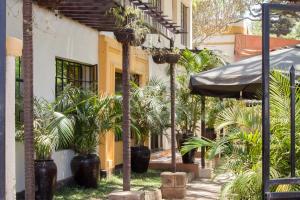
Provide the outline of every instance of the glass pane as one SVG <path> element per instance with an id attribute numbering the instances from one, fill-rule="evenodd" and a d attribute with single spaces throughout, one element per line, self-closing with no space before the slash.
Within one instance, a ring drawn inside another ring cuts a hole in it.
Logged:
<path id="1" fill-rule="evenodd" d="M 120 94 L 121 96 L 122 92 L 122 73 L 115 73 L 115 94 Z"/>
<path id="2" fill-rule="evenodd" d="M 19 57 L 18 56 L 15 60 L 16 73 L 16 77 L 17 79 L 21 78 L 21 61 Z"/>
<path id="3" fill-rule="evenodd" d="M 56 76 L 62 78 L 63 77 L 62 70 L 62 61 L 57 59 L 56 62 Z"/>
<path id="4" fill-rule="evenodd" d="M 73 63 L 72 65 L 71 63 L 68 67 L 68 71 L 69 71 L 68 75 L 68 79 L 71 81 L 73 81 L 75 77 L 75 71 Z"/>
<path id="5" fill-rule="evenodd" d="M 59 96 L 60 95 L 62 91 L 63 85 L 62 79 L 58 78 L 56 80 L 56 95 Z"/>
<path id="6" fill-rule="evenodd" d="M 68 76 L 68 62 L 67 61 L 63 61 L 63 78 L 67 78 Z"/>

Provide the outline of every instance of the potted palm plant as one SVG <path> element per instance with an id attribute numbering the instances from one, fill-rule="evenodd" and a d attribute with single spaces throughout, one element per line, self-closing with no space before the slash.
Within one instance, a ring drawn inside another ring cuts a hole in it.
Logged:
<path id="1" fill-rule="evenodd" d="M 36 193 L 36 198 L 46 200 L 52 200 L 55 190 L 56 186 L 57 172 L 57 167 L 55 163 L 51 157 L 54 150 L 68 147 L 73 138 L 74 124 L 72 120 L 68 118 L 63 114 L 54 110 L 54 105 L 49 103 L 44 100 L 34 100 L 34 145 L 36 158 L 35 159 L 35 169 Z M 17 141 L 24 141 L 24 131 L 21 127 L 17 132 Z"/>
<path id="2" fill-rule="evenodd" d="M 178 76 L 177 78 L 180 86 L 177 90 L 176 101 L 176 113 L 177 119 L 176 117 L 177 131 L 177 143 L 179 150 L 180 150 L 184 143 L 188 141 L 191 138 L 195 136 L 195 134 L 199 129 L 198 125 L 201 118 L 201 98 L 198 96 L 191 96 L 189 89 L 185 85 L 186 81 L 186 77 L 182 76 Z M 196 149 L 194 149 L 182 155 L 182 159 L 183 163 L 194 163 Z"/>
<path id="3" fill-rule="evenodd" d="M 99 135 L 110 129 L 113 121 L 109 115 L 112 104 L 111 98 L 108 96 L 99 97 L 92 92 L 88 90 L 68 86 L 64 90 L 61 96 L 58 97 L 57 102 L 57 108 L 63 111 L 68 116 L 74 120 L 75 126 L 73 143 L 72 147 L 77 154 L 71 161 L 71 168 L 75 182 L 80 185 L 88 188 L 97 186 L 99 175 L 100 159 L 96 153 L 99 142 Z"/>
<path id="4" fill-rule="evenodd" d="M 198 125 L 201 118 L 201 97 L 196 95 L 191 95 L 188 86 L 189 79 L 191 74 L 196 73 L 210 69 L 219 65 L 223 64 L 222 60 L 215 54 L 208 50 L 205 49 L 197 53 L 194 53 L 188 50 L 183 51 L 180 58 L 179 63 L 184 69 L 181 74 L 177 76 L 177 81 L 179 86 L 177 90 L 177 94 L 176 98 L 177 106 L 176 112 L 177 120 L 176 122 L 177 126 L 177 141 L 179 149 L 181 148 L 183 144 L 195 136 L 196 132 L 200 130 L 199 129 Z M 193 163 L 196 149 L 192 149 L 192 150 L 182 155 L 182 159 L 184 163 Z M 215 117 L 214 111 L 210 111 L 206 112 L 210 114 L 210 125 L 215 123 L 213 121 Z M 210 107 L 216 110 L 216 108 L 213 102 Z"/>
<path id="5" fill-rule="evenodd" d="M 113 8 L 107 13 L 112 15 L 115 19 L 117 27 L 117 30 L 113 32 L 115 36 L 118 41 L 123 44 L 124 43 L 129 43 L 133 46 L 138 46 L 142 45 L 145 41 L 146 40 L 146 36 L 150 31 L 147 25 L 142 19 L 142 11 L 133 7 L 129 6 L 125 7 L 127 8 L 117 7 Z"/>
<path id="6" fill-rule="evenodd" d="M 131 167 L 132 171 L 138 173 L 142 173 L 147 172 L 149 164 L 150 158 L 150 150 L 145 144 L 151 135 L 156 135 L 163 134 L 166 129 L 170 126 L 169 117 L 169 113 L 168 104 L 166 98 L 166 88 L 162 82 L 156 79 L 151 79 L 147 85 L 141 88 L 136 85 L 132 84 L 131 96 L 132 96 L 130 104 L 132 109 L 131 114 L 132 127 L 134 127 L 131 131 L 135 134 L 136 144 L 135 146 L 131 147 Z"/>

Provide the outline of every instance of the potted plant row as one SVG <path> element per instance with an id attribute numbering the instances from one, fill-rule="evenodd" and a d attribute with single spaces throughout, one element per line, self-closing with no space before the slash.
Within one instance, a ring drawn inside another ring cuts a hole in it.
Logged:
<path id="1" fill-rule="evenodd" d="M 35 168 L 36 195 L 36 199 L 52 200 L 55 190 L 56 186 L 57 172 L 57 167 L 55 163 L 51 157 L 53 152 L 54 151 L 59 149 L 68 147 L 68 146 L 73 139 L 74 125 L 73 121 L 67 117 L 63 114 L 55 111 L 55 104 L 51 104 L 46 101 L 41 99 L 39 100 L 35 99 L 34 102 L 34 130 L 33 128 L 34 136 L 35 162 L 34 170 Z M 24 141 L 24 130 L 22 126 L 17 128 L 16 140 L 21 142 Z"/>

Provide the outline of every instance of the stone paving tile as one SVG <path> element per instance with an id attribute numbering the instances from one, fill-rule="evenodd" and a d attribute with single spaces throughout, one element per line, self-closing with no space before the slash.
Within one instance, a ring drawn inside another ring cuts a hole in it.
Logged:
<path id="1" fill-rule="evenodd" d="M 228 174 L 224 174 L 219 176 L 212 180 L 208 179 L 197 179 L 193 181 L 187 185 L 187 196 L 184 200 L 218 200 L 220 195 L 222 185 L 228 181 L 232 177 Z"/>

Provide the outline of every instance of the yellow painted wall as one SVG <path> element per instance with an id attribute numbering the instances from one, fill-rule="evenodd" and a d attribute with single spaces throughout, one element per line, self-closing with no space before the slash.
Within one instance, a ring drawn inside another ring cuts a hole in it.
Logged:
<path id="1" fill-rule="evenodd" d="M 232 26 L 228 26 L 222 33 L 224 35 L 239 34 L 245 34 L 247 33 L 247 29 L 245 27 L 241 26 L 230 25 Z"/>
<path id="2" fill-rule="evenodd" d="M 99 39 L 99 63 L 100 63 L 98 72 L 99 74 L 99 93 L 115 94 L 115 72 L 122 72 L 122 45 L 114 39 L 100 34 Z M 111 132 L 102 136 L 100 143 L 99 150 L 101 162 L 101 169 L 105 169 L 111 171 L 114 167 L 116 165 L 122 164 L 123 160 L 122 142 L 115 142 L 115 135 Z M 148 54 L 142 50 L 131 46 L 130 51 L 130 73 L 134 74 L 138 74 L 140 77 L 140 84 L 141 86 L 145 85 L 149 78 L 149 67 Z"/>

